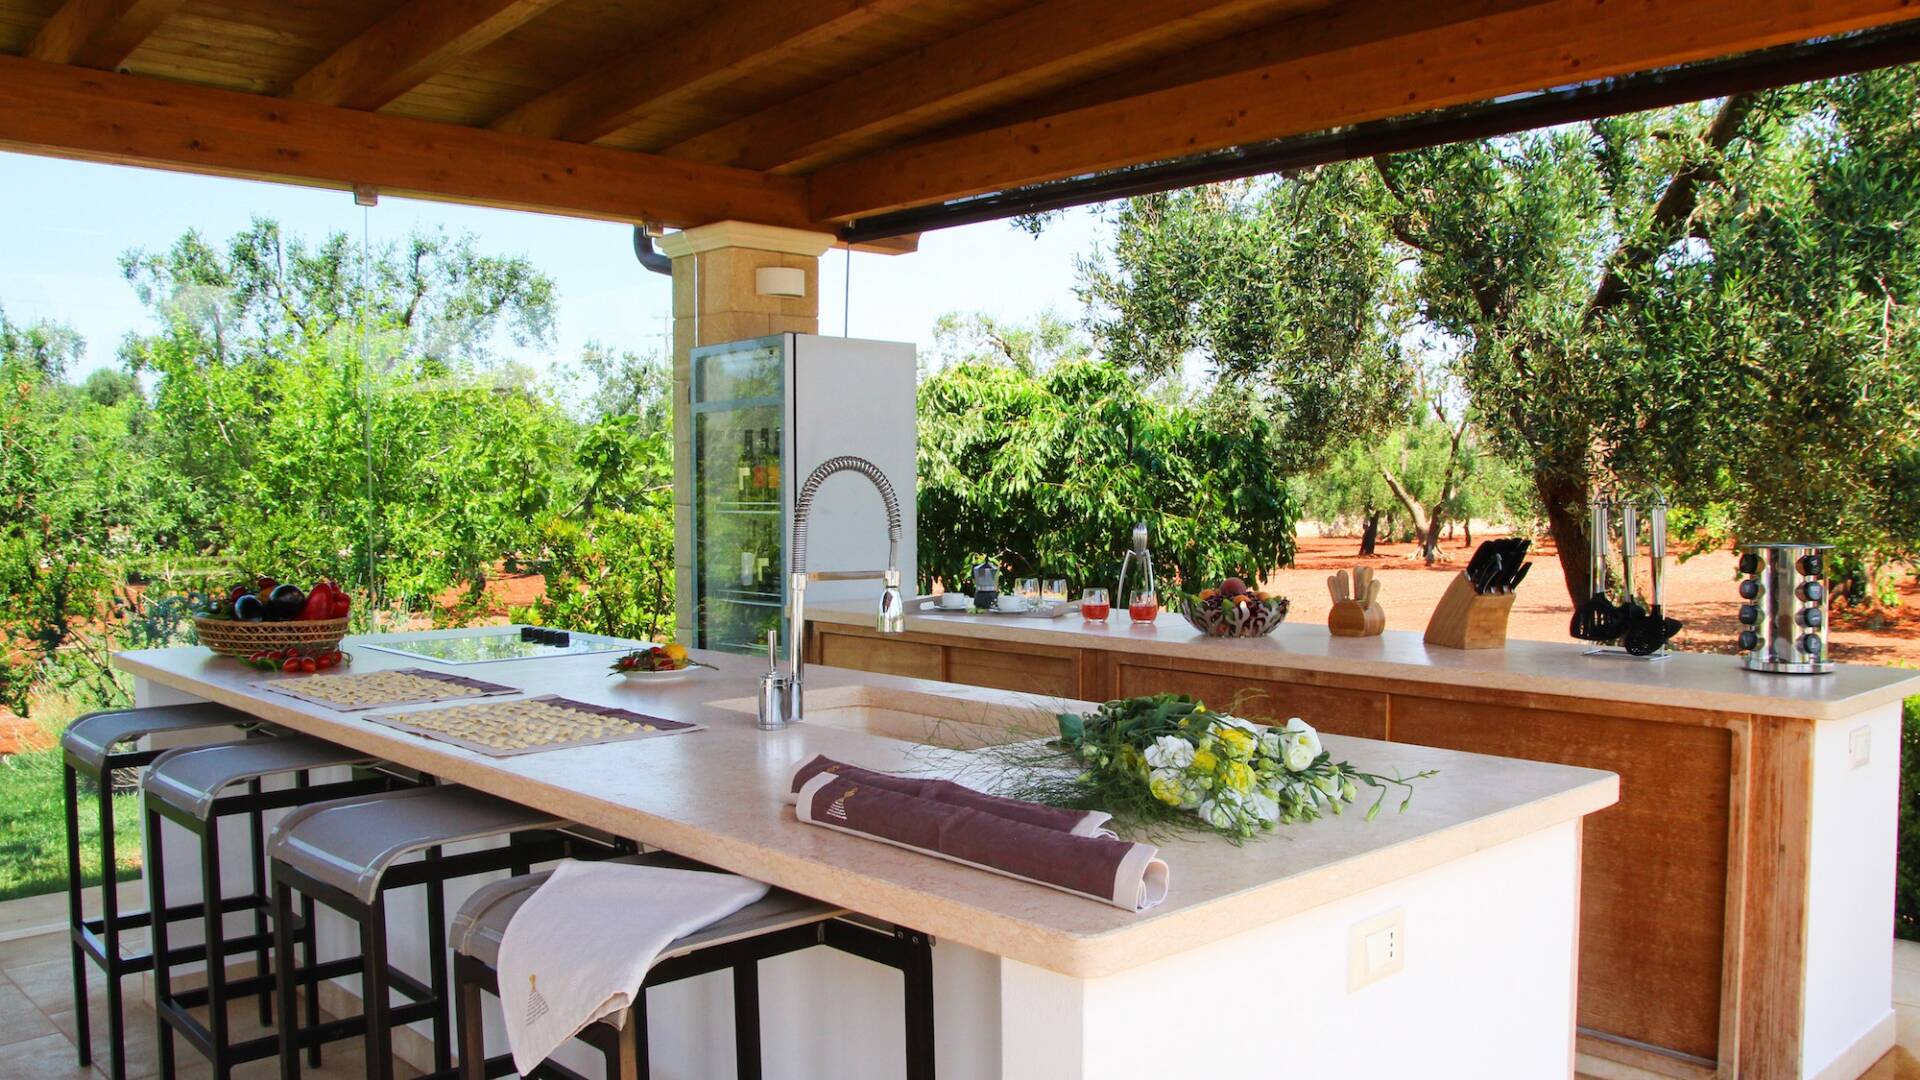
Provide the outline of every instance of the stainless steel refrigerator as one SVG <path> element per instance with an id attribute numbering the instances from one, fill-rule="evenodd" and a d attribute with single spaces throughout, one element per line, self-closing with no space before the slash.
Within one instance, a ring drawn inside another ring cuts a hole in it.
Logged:
<path id="1" fill-rule="evenodd" d="M 694 646 L 740 652 L 764 653 L 768 629 L 778 627 L 785 652 L 791 515 L 795 491 L 815 467 L 830 457 L 849 453 L 870 460 L 886 474 L 900 500 L 904 524 L 899 564 L 909 589 L 915 577 L 916 355 L 912 344 L 794 334 L 696 348 L 691 352 L 693 581 L 680 580 L 679 605 L 692 605 Z M 809 570 L 875 570 L 886 566 L 887 532 L 883 505 L 874 487 L 856 475 L 835 475 L 819 489 L 809 529 Z M 878 581 L 818 582 L 808 588 L 809 603 L 878 597 Z"/>

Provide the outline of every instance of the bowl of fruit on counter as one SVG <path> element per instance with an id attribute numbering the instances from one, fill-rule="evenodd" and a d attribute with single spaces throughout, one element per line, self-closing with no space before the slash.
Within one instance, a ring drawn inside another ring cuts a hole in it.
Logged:
<path id="1" fill-rule="evenodd" d="M 1250 588 L 1240 577 L 1228 577 L 1217 587 L 1204 589 L 1195 596 L 1180 596 L 1179 603 L 1181 613 L 1196 630 L 1211 637 L 1256 637 L 1268 634 L 1283 622 L 1289 609 L 1289 601 L 1286 597 L 1271 596 L 1257 589 Z"/>
<path id="2" fill-rule="evenodd" d="M 647 645 L 618 657 L 610 666 L 610 673 L 633 681 L 644 682 L 669 682 L 685 678 L 698 669 L 712 667 L 690 657 L 686 648 L 677 643 Z"/>
<path id="3" fill-rule="evenodd" d="M 338 645 L 348 630 L 351 597 L 324 578 L 307 589 L 269 577 L 260 577 L 256 581 L 232 586 L 225 594 L 196 598 L 195 628 L 202 643 L 217 654 L 246 660 L 279 650 L 282 662 L 291 656 L 312 657 L 338 654 Z"/>

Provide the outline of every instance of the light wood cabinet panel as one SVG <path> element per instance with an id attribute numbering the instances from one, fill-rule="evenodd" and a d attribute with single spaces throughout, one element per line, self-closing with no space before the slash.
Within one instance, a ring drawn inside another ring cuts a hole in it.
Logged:
<path id="1" fill-rule="evenodd" d="M 1675 1050 L 1712 1062 L 1718 1055 L 1728 887 L 1728 844 L 1736 739 L 1728 729 L 1398 696 L 1393 699 L 1392 736 L 1396 741 L 1609 770 L 1620 775 L 1621 802 L 1584 820 L 1579 1022 L 1585 1029 Z"/>
<path id="2" fill-rule="evenodd" d="M 1078 667 L 1076 657 L 1070 654 L 1058 655 L 1027 650 L 1017 652 L 949 646 L 947 658 L 948 670 L 947 681 L 971 685 L 1068 698 L 1078 697 Z"/>
<path id="3" fill-rule="evenodd" d="M 812 634 L 813 645 L 809 655 L 810 662 L 831 666 L 902 676 L 934 680 L 944 680 L 942 647 L 897 636 L 855 635 L 815 629 Z"/>
<path id="4" fill-rule="evenodd" d="M 1129 664 L 1123 659 L 1115 666 L 1119 685 L 1114 696 L 1125 697 L 1163 693 L 1188 694 L 1216 708 L 1227 709 L 1250 720 L 1282 722 L 1296 715 L 1323 732 L 1380 739 L 1388 738 L 1388 698 L 1383 694 L 1232 676 L 1203 671 Z"/>

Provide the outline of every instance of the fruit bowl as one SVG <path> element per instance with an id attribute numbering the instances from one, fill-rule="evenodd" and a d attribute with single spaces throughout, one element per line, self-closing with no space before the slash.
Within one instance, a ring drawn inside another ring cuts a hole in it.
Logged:
<path id="1" fill-rule="evenodd" d="M 1197 631 L 1211 637 L 1256 637 L 1268 635 L 1283 622 L 1289 609 L 1289 600 L 1284 597 L 1269 597 L 1254 591 L 1231 593 L 1210 589 L 1195 597 L 1182 596 L 1178 598 L 1179 611 Z"/>
<path id="2" fill-rule="evenodd" d="M 244 659 L 262 650 L 291 649 L 310 654 L 335 651 L 348 630 L 349 618 L 345 616 L 327 619 L 273 622 L 256 622 L 200 616 L 193 620 L 200 642 L 216 654 Z"/>

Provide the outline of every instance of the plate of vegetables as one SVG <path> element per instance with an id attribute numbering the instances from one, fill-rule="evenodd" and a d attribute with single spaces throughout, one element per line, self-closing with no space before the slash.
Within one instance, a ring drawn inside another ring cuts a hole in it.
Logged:
<path id="1" fill-rule="evenodd" d="M 712 666 L 692 659 L 684 646 L 677 643 L 668 643 L 661 645 L 650 645 L 619 656 L 610 666 L 610 673 L 638 682 L 671 682 L 686 678 L 699 668 L 711 668 Z"/>

